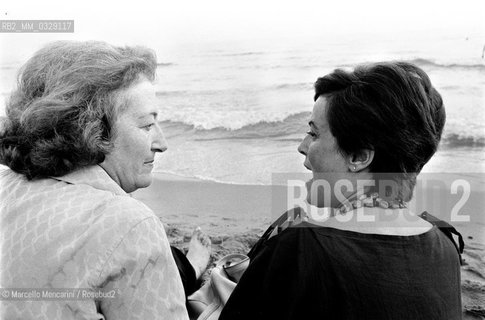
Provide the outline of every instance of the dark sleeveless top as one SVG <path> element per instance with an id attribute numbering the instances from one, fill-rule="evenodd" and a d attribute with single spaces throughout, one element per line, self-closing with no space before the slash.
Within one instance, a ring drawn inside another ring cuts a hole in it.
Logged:
<path id="1" fill-rule="evenodd" d="M 461 235 L 459 248 L 454 242 L 450 231 L 457 232 L 450 225 L 437 223 L 425 215 L 424 219 L 434 224 L 431 230 L 419 235 L 399 236 L 361 233 L 318 226 L 305 222 L 286 229 L 268 240 L 266 233 L 250 253 L 251 263 L 232 294 L 219 319 L 367 319 L 371 320 L 386 319 L 461 319 L 460 262 L 459 251 L 462 247 Z"/>

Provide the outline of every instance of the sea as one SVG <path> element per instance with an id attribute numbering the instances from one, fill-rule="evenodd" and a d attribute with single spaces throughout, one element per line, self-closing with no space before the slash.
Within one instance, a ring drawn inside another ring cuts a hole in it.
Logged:
<path id="1" fill-rule="evenodd" d="M 278 39 L 266 41 L 202 41 L 165 51 L 163 44 L 154 44 L 158 59 L 156 88 L 160 111 L 159 120 L 169 145 L 168 151 L 157 155 L 154 171 L 236 184 L 272 184 L 273 173 L 290 172 L 306 172 L 303 163 L 304 157 L 297 152 L 297 147 L 305 135 L 313 104 L 313 84 L 317 78 L 325 75 L 337 68 L 351 69 L 359 64 L 393 60 L 401 60 L 414 63 L 426 71 L 443 98 L 447 115 L 447 120 L 439 150 L 424 168 L 423 172 L 485 172 L 485 60 L 483 56 L 485 37 L 464 34 L 434 36 L 419 34 L 407 37 L 391 36 L 377 38 L 370 34 L 366 36 Z M 17 72 L 24 61 L 8 62 L 0 60 L 0 115 L 5 115 L 5 103 L 15 84 Z"/>

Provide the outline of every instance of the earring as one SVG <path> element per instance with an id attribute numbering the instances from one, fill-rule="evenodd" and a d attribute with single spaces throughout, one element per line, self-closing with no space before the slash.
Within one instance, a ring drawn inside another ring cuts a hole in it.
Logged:
<path id="1" fill-rule="evenodd" d="M 356 171 L 356 167 L 354 164 L 352 167 L 352 171 Z"/>

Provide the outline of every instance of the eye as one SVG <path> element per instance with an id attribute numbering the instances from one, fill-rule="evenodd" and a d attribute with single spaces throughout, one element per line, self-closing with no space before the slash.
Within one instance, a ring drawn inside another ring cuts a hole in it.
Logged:
<path id="1" fill-rule="evenodd" d="M 308 131 L 305 133 L 313 137 L 316 137 L 316 134 L 311 131 Z"/>
<path id="2" fill-rule="evenodd" d="M 142 129 L 144 129 L 148 131 L 152 128 L 153 125 L 154 127 L 154 123 L 152 123 L 148 125 L 142 127 Z"/>

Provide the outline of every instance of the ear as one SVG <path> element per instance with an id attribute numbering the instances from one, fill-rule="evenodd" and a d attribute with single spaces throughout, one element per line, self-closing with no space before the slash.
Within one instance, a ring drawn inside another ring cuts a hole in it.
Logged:
<path id="1" fill-rule="evenodd" d="M 102 130 L 101 139 L 104 141 L 108 141 L 109 143 L 109 139 L 111 131 L 111 125 L 106 114 L 104 114 L 101 119 Z"/>
<path id="2" fill-rule="evenodd" d="M 360 153 L 351 154 L 348 159 L 349 171 L 353 172 L 368 171 L 368 168 L 372 162 L 375 154 L 374 150 L 368 149 L 364 149 L 359 152 Z"/>

